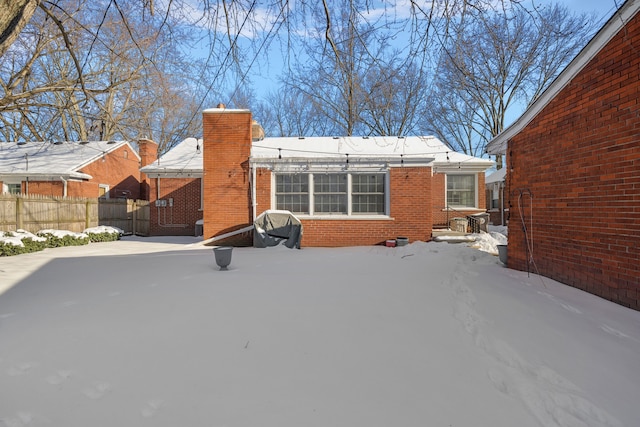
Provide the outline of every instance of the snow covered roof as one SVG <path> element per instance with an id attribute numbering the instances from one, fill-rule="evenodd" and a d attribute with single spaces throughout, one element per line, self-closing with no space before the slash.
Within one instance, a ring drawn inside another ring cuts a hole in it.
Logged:
<path id="1" fill-rule="evenodd" d="M 196 175 L 201 176 L 203 168 L 202 143 L 202 139 L 192 138 L 187 138 L 175 146 L 157 160 L 150 164 L 139 169 L 148 175 Z"/>
<path id="2" fill-rule="evenodd" d="M 493 161 L 475 157 L 453 151 L 434 136 L 386 137 L 289 137 L 267 138 L 252 143 L 251 154 L 251 162 L 256 165 L 270 164 L 274 162 L 290 163 L 327 162 L 345 162 L 347 158 L 355 163 L 363 164 L 367 162 L 384 162 L 392 166 L 405 165 L 419 165 L 481 171 L 494 165 Z M 201 176 L 203 168 L 203 139 L 187 138 L 162 156 L 156 161 L 142 168 L 141 171 L 152 177 L 158 176 L 169 177 L 192 176 Z"/>
<path id="3" fill-rule="evenodd" d="M 489 142 L 485 149 L 487 153 L 496 155 L 506 153 L 507 141 L 524 129 L 558 94 L 606 45 L 640 10 L 640 1 L 630 0 L 625 2 L 603 27 L 549 86 L 535 102 L 511 125 Z"/>
<path id="4" fill-rule="evenodd" d="M 0 178 L 15 177 L 57 177 L 83 179 L 92 179 L 90 175 L 80 172 L 83 167 L 99 159 L 104 155 L 123 146 L 128 146 L 135 155 L 139 157 L 136 151 L 131 147 L 127 141 L 98 141 L 94 142 L 32 142 L 20 143 L 10 142 L 0 143 Z"/>
<path id="5" fill-rule="evenodd" d="M 485 180 L 485 184 L 492 184 L 498 182 L 502 182 L 505 180 L 506 174 L 506 168 L 502 167 L 504 168 L 499 169 L 487 176 L 486 176 Z"/>
<path id="6" fill-rule="evenodd" d="M 493 165 L 492 161 L 471 156 L 453 151 L 438 139 L 432 136 L 409 136 L 405 137 L 389 136 L 365 137 L 353 136 L 351 137 L 302 137 L 268 138 L 253 143 L 251 153 L 251 160 L 255 162 L 281 160 L 287 162 L 302 162 L 320 160 L 346 161 L 346 159 L 358 161 L 377 160 L 383 160 L 392 165 L 404 164 L 438 166 L 472 167 L 485 169 Z"/>

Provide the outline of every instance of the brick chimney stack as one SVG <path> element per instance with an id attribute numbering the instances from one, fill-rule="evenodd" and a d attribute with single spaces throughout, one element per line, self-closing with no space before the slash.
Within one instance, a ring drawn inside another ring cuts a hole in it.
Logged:
<path id="1" fill-rule="evenodd" d="M 140 167 L 146 166 L 157 160 L 158 154 L 158 144 L 151 140 L 147 139 L 140 139 L 138 142 L 138 153 L 141 159 Z M 140 198 L 143 200 L 150 200 L 150 180 L 146 174 L 140 172 Z"/>
<path id="2" fill-rule="evenodd" d="M 249 159 L 252 141 L 252 118 L 250 110 L 227 109 L 221 104 L 216 108 L 203 111 L 203 156 L 204 218 L 203 239 L 207 239 L 240 229 L 252 224 L 252 214 L 250 186 Z M 238 245 L 251 244 L 249 237 L 238 236 L 238 239 L 233 239 L 233 243 Z"/>

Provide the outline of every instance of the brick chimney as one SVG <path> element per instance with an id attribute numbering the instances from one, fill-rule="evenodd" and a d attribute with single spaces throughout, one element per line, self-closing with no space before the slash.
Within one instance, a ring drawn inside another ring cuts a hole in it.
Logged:
<path id="1" fill-rule="evenodd" d="M 140 139 L 138 142 L 138 153 L 141 159 L 140 167 L 146 166 L 157 160 L 158 154 L 158 144 L 151 140 L 147 139 Z M 140 172 L 140 198 L 143 200 L 150 200 L 150 180 L 146 174 Z"/>
<path id="2" fill-rule="evenodd" d="M 252 224 L 251 214 L 249 160 L 252 141 L 252 118 L 250 110 L 227 109 L 221 104 L 217 108 L 205 110 L 203 114 L 203 159 L 204 213 L 203 239 L 207 239 L 240 229 Z M 250 236 L 246 235 L 233 240 L 233 244 L 251 245 Z"/>

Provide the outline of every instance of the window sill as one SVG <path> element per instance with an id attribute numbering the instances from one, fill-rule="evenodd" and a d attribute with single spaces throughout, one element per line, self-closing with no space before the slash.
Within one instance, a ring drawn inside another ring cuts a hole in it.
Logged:
<path id="1" fill-rule="evenodd" d="M 363 220 L 394 220 L 394 218 L 389 216 L 383 215 L 308 215 L 294 214 L 297 218 L 301 219 L 312 220 L 345 220 L 349 221 L 354 220 L 354 221 Z"/>
<path id="2" fill-rule="evenodd" d="M 484 212 L 487 210 L 477 208 L 475 207 L 453 207 L 451 208 L 446 208 L 442 209 L 442 212 L 448 212 L 446 211 L 453 212 L 477 212 L 479 213 Z"/>

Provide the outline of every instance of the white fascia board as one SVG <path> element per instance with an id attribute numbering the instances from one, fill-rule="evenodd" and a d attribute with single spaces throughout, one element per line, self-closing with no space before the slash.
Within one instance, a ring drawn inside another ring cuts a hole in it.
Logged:
<path id="1" fill-rule="evenodd" d="M 156 169 L 145 171 L 141 170 L 141 172 L 146 174 L 149 178 L 202 178 L 203 174 L 203 170 L 168 169 L 162 170 Z"/>
<path id="2" fill-rule="evenodd" d="M 9 174 L 0 174 L 0 180 L 8 182 L 13 182 L 18 180 L 23 181 L 29 180 L 52 181 L 60 181 L 61 178 L 66 179 L 89 180 L 93 178 L 91 175 L 77 172 L 72 172 L 68 173 L 31 173 Z"/>
<path id="3" fill-rule="evenodd" d="M 278 170 L 309 170 L 340 169 L 360 170 L 383 169 L 394 167 L 430 167 L 433 163 L 434 158 L 399 158 L 396 156 L 388 158 L 386 157 L 364 158 L 356 157 L 349 158 L 343 157 L 337 158 L 335 157 L 323 158 L 312 157 L 308 158 L 287 158 L 283 159 L 273 158 L 250 158 L 250 166 L 257 168 L 270 168 Z"/>

